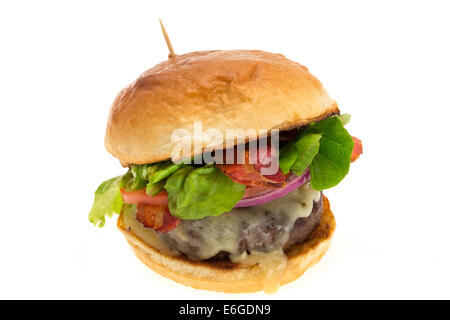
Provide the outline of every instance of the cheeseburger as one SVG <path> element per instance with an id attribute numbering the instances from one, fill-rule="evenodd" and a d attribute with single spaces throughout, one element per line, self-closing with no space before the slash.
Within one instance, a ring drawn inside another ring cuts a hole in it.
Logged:
<path id="1" fill-rule="evenodd" d="M 274 292 L 279 286 L 297 279 L 310 267 L 319 261 L 329 247 L 335 227 L 335 220 L 328 200 L 321 191 L 335 186 L 347 175 L 350 165 L 362 152 L 361 141 L 350 135 L 344 127 L 350 118 L 348 114 L 341 115 L 336 103 L 307 68 L 280 55 L 261 51 L 219 51 L 195 52 L 174 56 L 146 71 L 135 81 L 119 93 L 110 110 L 105 139 L 105 147 L 128 170 L 123 175 L 105 181 L 98 187 L 89 219 L 94 225 L 104 226 L 105 217 L 119 214 L 117 225 L 138 258 L 151 269 L 163 276 L 193 288 L 233 293 L 261 291 Z"/>

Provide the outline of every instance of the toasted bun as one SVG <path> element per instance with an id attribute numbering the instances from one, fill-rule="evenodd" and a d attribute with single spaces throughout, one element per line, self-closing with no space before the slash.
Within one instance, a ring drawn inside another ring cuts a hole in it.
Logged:
<path id="1" fill-rule="evenodd" d="M 157 162 L 171 158 L 173 147 L 171 136 L 175 129 L 187 129 L 193 137 L 194 122 L 201 120 L 203 131 L 213 128 L 218 129 L 225 139 L 227 129 L 235 130 L 239 129 L 246 130 L 272 129 L 287 130 L 339 113 L 339 109 L 318 80 L 309 72 L 307 68 L 280 55 L 261 51 L 235 50 L 237 51 L 200 51 L 177 56 L 159 64 L 143 73 L 137 80 L 119 93 L 112 106 L 108 121 L 105 142 L 106 149 L 124 164 L 140 164 Z M 234 146 L 234 139 L 230 142 L 225 140 L 219 144 L 203 141 L 203 149 L 207 147 L 211 150 L 222 148 L 229 143 Z M 258 133 L 240 137 L 247 141 L 258 138 Z"/>
<path id="2" fill-rule="evenodd" d="M 232 263 L 228 260 L 216 261 L 193 261 L 183 256 L 172 256 L 163 253 L 145 243 L 131 232 L 127 231 L 123 226 L 122 216 L 119 217 L 118 226 L 125 236 L 136 256 L 151 269 L 163 276 L 185 285 L 198 289 L 231 293 L 241 293 L 261 291 L 263 287 L 263 275 L 256 265 L 251 266 Z M 317 228 L 304 242 L 289 247 L 285 252 L 288 257 L 287 266 L 281 279 L 281 285 L 288 283 L 297 279 L 310 267 L 317 263 L 329 248 L 331 243 L 331 239 L 335 229 L 335 219 L 330 209 L 328 199 L 324 196 L 324 209 L 320 224 Z"/>

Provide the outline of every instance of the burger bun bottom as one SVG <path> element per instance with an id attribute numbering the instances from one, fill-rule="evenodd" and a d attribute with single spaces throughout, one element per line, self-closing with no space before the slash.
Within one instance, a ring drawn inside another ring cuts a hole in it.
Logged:
<path id="1" fill-rule="evenodd" d="M 216 260 L 193 261 L 182 255 L 175 256 L 161 252 L 144 242 L 131 232 L 125 229 L 121 215 L 118 220 L 118 228 L 122 231 L 135 254 L 144 264 L 157 273 L 165 277 L 192 288 L 229 293 L 243 293 L 256 292 L 264 289 L 264 275 L 258 265 L 250 265 L 234 263 L 228 260 Z M 293 245 L 284 250 L 287 257 L 287 264 L 280 281 L 280 285 L 292 282 L 304 274 L 306 270 L 318 262 L 331 245 L 331 240 L 336 225 L 334 217 L 331 211 L 328 199 L 324 197 L 324 204 L 322 217 L 319 225 L 309 236 L 306 240 L 301 243 Z"/>

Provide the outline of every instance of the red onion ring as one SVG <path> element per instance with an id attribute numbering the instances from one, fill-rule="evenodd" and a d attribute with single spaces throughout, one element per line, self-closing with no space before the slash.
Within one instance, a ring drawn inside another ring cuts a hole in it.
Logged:
<path id="1" fill-rule="evenodd" d="M 277 199 L 293 191 L 301 186 L 310 180 L 310 173 L 309 169 L 306 169 L 301 176 L 294 175 L 290 176 L 285 187 L 276 189 L 262 194 L 256 195 L 252 197 L 241 199 L 235 206 L 235 208 L 242 207 L 248 207 L 257 205 L 269 202 Z"/>

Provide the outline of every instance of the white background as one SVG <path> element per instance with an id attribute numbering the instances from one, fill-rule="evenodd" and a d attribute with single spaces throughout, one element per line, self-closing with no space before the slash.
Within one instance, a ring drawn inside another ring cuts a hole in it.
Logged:
<path id="1" fill-rule="evenodd" d="M 450 211 L 448 206 L 450 178 L 448 171 L 450 107 L 450 40 L 450 9 L 447 1 L 316 1 L 312 2 L 190 1 L 158 4 L 148 1 L 5 1 L 0 4 L 0 119 L 1 163 L 0 298 L 138 298 L 155 299 L 192 298 L 197 299 L 240 298 L 299 299 L 322 298 L 450 298 Z M 157 17 L 162 17 L 177 53 L 210 49 L 259 49 L 281 53 L 307 66 L 322 82 L 343 112 L 354 115 L 348 130 L 364 142 L 364 154 L 352 167 L 349 175 L 337 188 L 327 191 L 338 225 L 331 249 L 321 262 L 296 281 L 281 288 L 276 295 L 254 294 L 228 295 L 190 289 L 158 276 L 138 262 L 115 226 L 115 217 L 102 229 L 95 228 L 87 220 L 95 189 L 103 181 L 124 172 L 118 161 L 104 150 L 103 139 L 109 107 L 117 93 L 146 69 L 167 58 L 168 53 L 158 23 Z"/>

